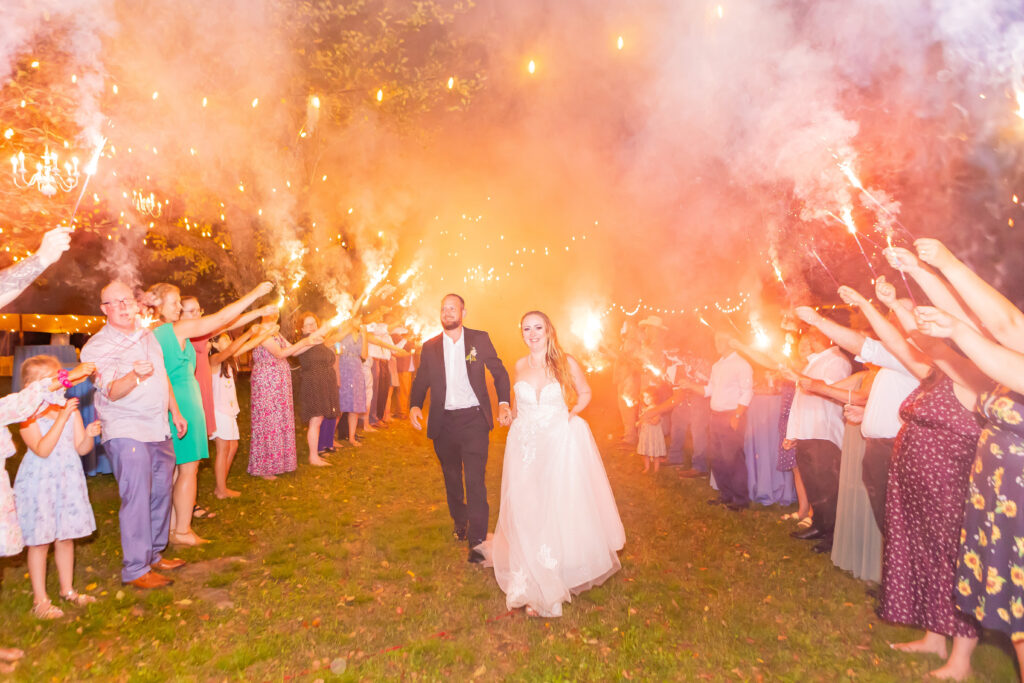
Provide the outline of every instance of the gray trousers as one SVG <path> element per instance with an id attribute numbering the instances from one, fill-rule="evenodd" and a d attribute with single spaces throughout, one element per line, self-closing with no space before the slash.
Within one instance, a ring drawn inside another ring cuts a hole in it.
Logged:
<path id="1" fill-rule="evenodd" d="M 126 438 L 115 438 L 104 443 L 118 485 L 121 502 L 119 517 L 123 558 L 122 581 L 127 582 L 140 578 L 151 570 L 150 565 L 160 560 L 168 541 L 175 460 L 172 441 L 142 442 Z"/>

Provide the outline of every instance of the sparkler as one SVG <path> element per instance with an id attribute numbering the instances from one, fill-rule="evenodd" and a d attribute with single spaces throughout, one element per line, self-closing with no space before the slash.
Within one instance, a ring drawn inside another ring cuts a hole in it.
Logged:
<path id="1" fill-rule="evenodd" d="M 99 158 L 107 141 L 105 137 L 100 136 L 98 143 L 93 155 L 83 169 L 86 175 L 85 179 L 83 182 L 81 191 L 71 213 L 71 222 L 74 223 L 74 219 L 91 177 L 97 172 Z"/>
<path id="2" fill-rule="evenodd" d="M 636 404 L 635 400 L 631 397 L 623 394 L 622 399 L 627 408 L 633 408 Z"/>
<path id="3" fill-rule="evenodd" d="M 877 274 L 863 247 L 858 235 L 858 231 L 852 215 L 852 207 L 845 205 L 841 211 L 841 217 L 836 216 L 830 212 L 827 213 L 846 227 L 848 232 L 853 236 L 867 264 L 872 276 L 872 282 L 877 279 Z"/>
<path id="4" fill-rule="evenodd" d="M 901 275 L 907 290 L 912 302 L 916 308 L 917 304 L 916 300 L 911 289 L 905 272 L 901 268 L 899 271 Z M 888 247 L 892 249 L 893 247 L 891 234 L 887 233 L 886 238 Z"/>
<path id="5" fill-rule="evenodd" d="M 841 286 L 839 282 L 832 272 L 824 263 L 820 257 L 815 250 L 811 247 L 807 247 L 807 251 L 813 256 L 825 271 L 835 284 L 837 288 Z"/>

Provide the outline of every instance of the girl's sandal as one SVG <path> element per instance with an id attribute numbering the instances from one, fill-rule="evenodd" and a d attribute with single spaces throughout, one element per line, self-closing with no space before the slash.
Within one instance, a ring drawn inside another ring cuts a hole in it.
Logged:
<path id="1" fill-rule="evenodd" d="M 193 508 L 193 518 L 200 519 L 212 519 L 216 517 L 216 512 L 211 512 L 205 508 L 197 504 Z"/>
<path id="2" fill-rule="evenodd" d="M 62 618 L 65 614 L 60 608 L 47 601 L 48 602 L 34 604 L 30 614 L 41 620 L 53 620 Z"/>
<path id="3" fill-rule="evenodd" d="M 98 600 L 93 596 L 80 594 L 73 589 L 65 593 L 60 595 L 60 598 L 65 601 L 73 604 L 79 607 L 83 607 L 87 605 L 95 603 Z"/>
<path id="4" fill-rule="evenodd" d="M 810 528 L 813 523 L 812 518 L 808 516 L 800 520 L 797 525 L 797 528 L 802 530 Z"/>

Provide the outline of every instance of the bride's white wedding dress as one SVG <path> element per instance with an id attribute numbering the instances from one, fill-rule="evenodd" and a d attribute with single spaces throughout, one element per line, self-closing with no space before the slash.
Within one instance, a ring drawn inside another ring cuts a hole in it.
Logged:
<path id="1" fill-rule="evenodd" d="M 579 416 L 570 416 L 558 383 L 548 383 L 539 392 L 522 380 L 514 385 L 518 413 L 509 431 L 505 449 L 499 513 L 495 533 L 480 547 L 489 565 L 493 565 L 497 583 L 505 593 L 508 609 L 528 606 L 542 616 L 555 617 L 562 615 L 562 603 L 570 601 L 572 596 L 601 583 L 621 568 L 617 553 L 624 545 L 625 534 L 603 464 L 588 424 Z"/>

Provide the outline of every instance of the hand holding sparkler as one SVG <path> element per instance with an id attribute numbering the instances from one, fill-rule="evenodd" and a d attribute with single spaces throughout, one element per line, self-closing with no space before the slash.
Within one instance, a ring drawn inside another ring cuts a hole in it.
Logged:
<path id="1" fill-rule="evenodd" d="M 959 321 L 953 316 L 940 309 L 929 306 L 919 306 L 914 309 L 915 319 L 918 331 L 927 336 L 941 338 L 951 338 L 954 334 Z"/>
<path id="2" fill-rule="evenodd" d="M 819 313 L 809 306 L 799 306 L 794 309 L 795 315 L 802 321 L 807 324 L 814 326 L 823 318 Z"/>
<path id="3" fill-rule="evenodd" d="M 845 304 L 860 308 L 868 304 L 866 298 L 853 288 L 845 285 L 838 288 L 838 294 Z M 885 277 L 880 277 L 875 284 L 877 290 L 877 282 L 885 282 Z M 893 295 L 895 295 L 895 291 L 893 288 Z"/>
<path id="4" fill-rule="evenodd" d="M 877 279 L 875 286 L 876 295 L 880 301 L 888 307 L 892 308 L 897 305 L 896 289 L 894 285 L 888 282 L 884 276 Z"/>
<path id="5" fill-rule="evenodd" d="M 914 241 L 914 245 L 917 251 L 918 258 L 925 263 L 941 270 L 954 264 L 957 260 L 950 251 L 938 240 L 931 238 L 921 238 Z"/>
<path id="6" fill-rule="evenodd" d="M 277 316 L 279 313 L 279 307 L 275 304 L 269 304 L 260 308 L 255 311 L 259 316 L 260 318 L 268 316 Z"/>
<path id="7" fill-rule="evenodd" d="M 253 289 L 251 293 L 254 295 L 254 298 L 260 298 L 270 293 L 274 289 L 274 285 L 268 281 L 262 282 Z"/>
<path id="8" fill-rule="evenodd" d="M 883 250 L 883 254 L 890 266 L 894 269 L 903 273 L 913 272 L 921 267 L 921 264 L 917 257 L 910 251 L 901 247 L 889 247 Z"/>
<path id="9" fill-rule="evenodd" d="M 148 361 L 137 361 L 133 363 L 133 372 L 140 381 L 143 381 L 149 378 L 154 372 L 154 366 L 152 362 Z"/>
<path id="10" fill-rule="evenodd" d="M 62 253 L 66 251 L 70 248 L 70 244 L 72 228 L 68 226 L 60 226 L 45 233 L 41 245 L 37 252 L 38 256 L 46 268 L 60 259 Z"/>
<path id="11" fill-rule="evenodd" d="M 95 364 L 90 362 L 81 363 L 69 371 L 67 377 L 68 381 L 74 386 L 94 374 L 96 370 Z"/>

